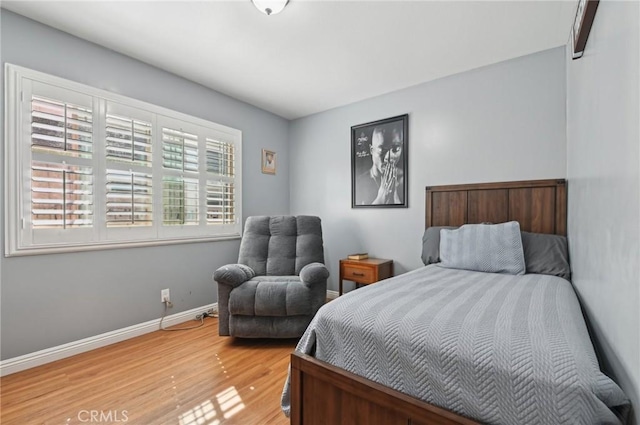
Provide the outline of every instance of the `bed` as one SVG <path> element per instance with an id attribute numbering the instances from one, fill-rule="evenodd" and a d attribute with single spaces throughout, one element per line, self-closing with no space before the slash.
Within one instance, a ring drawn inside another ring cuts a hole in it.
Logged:
<path id="1" fill-rule="evenodd" d="M 629 402 L 617 385 L 600 371 L 577 298 L 568 279 L 546 274 L 514 274 L 481 272 L 441 267 L 450 258 L 443 255 L 442 261 L 349 293 L 324 306 L 315 317 L 291 357 L 290 381 L 283 390 L 283 410 L 290 414 L 291 424 L 464 424 L 487 423 L 558 424 L 564 423 L 595 424 L 621 424 Z M 486 223 L 517 222 L 518 231 L 563 235 L 566 231 L 566 186 L 563 180 L 534 181 L 431 187 L 426 190 L 426 227 Z M 442 238 L 456 235 L 445 230 Z M 474 229 L 494 226 L 466 226 Z"/>

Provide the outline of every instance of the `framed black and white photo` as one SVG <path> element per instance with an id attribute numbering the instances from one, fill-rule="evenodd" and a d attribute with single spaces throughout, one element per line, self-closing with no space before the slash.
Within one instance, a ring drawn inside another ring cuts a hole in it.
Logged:
<path id="1" fill-rule="evenodd" d="M 352 208 L 391 207 L 406 208 L 408 205 L 407 172 L 408 114 L 398 116 L 351 127 L 351 166 L 352 188 Z"/>

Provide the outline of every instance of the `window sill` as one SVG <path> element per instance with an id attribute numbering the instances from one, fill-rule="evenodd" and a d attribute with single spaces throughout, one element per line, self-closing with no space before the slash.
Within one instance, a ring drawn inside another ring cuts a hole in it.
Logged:
<path id="1" fill-rule="evenodd" d="M 231 234 L 229 235 L 200 237 L 144 241 L 114 242 L 89 244 L 57 246 L 35 247 L 24 248 L 12 250 L 7 249 L 5 252 L 5 257 L 13 257 L 37 255 L 65 253 L 81 252 L 129 248 L 150 247 L 181 244 L 214 242 L 232 240 L 240 240 L 241 234 Z"/>

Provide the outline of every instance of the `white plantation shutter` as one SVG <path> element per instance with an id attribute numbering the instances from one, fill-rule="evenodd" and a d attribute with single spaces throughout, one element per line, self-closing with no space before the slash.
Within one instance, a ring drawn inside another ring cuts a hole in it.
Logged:
<path id="1" fill-rule="evenodd" d="M 108 227 L 115 226 L 151 226 L 153 221 L 153 205 L 152 176 L 148 174 L 117 170 L 106 169 L 106 222 Z"/>
<path id="2" fill-rule="evenodd" d="M 5 166 L 7 178 L 6 204 L 7 228 L 5 253 L 14 255 L 95 249 L 107 246 L 130 246 L 234 238 L 241 236 L 241 132 L 230 128 L 108 92 L 12 65 L 7 65 L 6 105 L 7 128 Z"/>
<path id="3" fill-rule="evenodd" d="M 27 86 L 22 96 L 24 116 L 28 118 L 28 125 L 23 130 L 25 149 L 20 162 L 28 165 L 28 175 L 24 175 L 22 194 L 30 210 L 21 212 L 21 237 L 33 244 L 83 243 L 91 239 L 95 229 L 95 185 L 93 161 L 95 121 L 94 104 L 90 96 L 53 86 L 34 82 Z"/>
<path id="4" fill-rule="evenodd" d="M 197 129 L 184 123 L 190 130 L 183 129 L 181 123 L 177 123 L 181 128 L 162 127 L 163 166 L 166 170 L 163 179 L 163 222 L 164 226 L 189 225 L 199 225 L 199 182 L 197 178 L 183 177 L 182 172 L 193 174 L 198 171 L 199 148 Z M 178 176 L 177 171 L 181 172 Z"/>
<path id="5" fill-rule="evenodd" d="M 207 191 L 207 224 L 231 224 L 235 222 L 235 204 L 234 187 L 233 183 L 221 182 L 223 181 L 214 182 L 208 181 L 206 189 Z"/>
<path id="6" fill-rule="evenodd" d="M 41 152 L 80 157 L 91 157 L 92 147 L 92 112 L 90 108 L 76 105 L 59 100 L 33 95 L 31 101 L 31 132 L 32 148 L 34 152 Z"/>
<path id="7" fill-rule="evenodd" d="M 163 177 L 163 224 L 168 226 L 175 225 L 197 225 L 199 222 L 199 187 L 198 180 L 179 177 Z"/>
<path id="8" fill-rule="evenodd" d="M 131 118 L 107 114 L 106 119 L 106 154 L 107 160 L 131 163 L 131 162 L 149 167 L 152 165 L 152 137 L 151 124 L 147 122 L 136 120 Z"/>
<path id="9" fill-rule="evenodd" d="M 223 176 L 233 177 L 235 173 L 234 148 L 234 143 L 221 142 L 210 138 L 206 138 L 206 150 L 207 172 Z"/>
<path id="10" fill-rule="evenodd" d="M 103 182 L 104 192 L 104 218 L 106 229 L 104 235 L 107 240 L 145 240 L 157 236 L 154 227 L 154 192 L 153 168 L 154 164 L 153 153 L 153 113 L 119 103 L 106 101 L 104 152 L 106 163 Z"/>
<path id="11" fill-rule="evenodd" d="M 48 163 L 33 161 L 31 168 L 31 186 L 32 224 L 34 229 L 64 229 L 76 227 L 89 226 L 93 225 L 93 178 L 91 168 L 52 163 Z"/>
<path id="12" fill-rule="evenodd" d="M 215 225 L 234 223 L 236 219 L 235 208 L 235 187 L 234 183 L 235 169 L 235 159 L 234 144 L 229 142 L 224 142 L 210 138 L 206 138 L 207 182 L 206 188 L 207 206 L 207 223 Z M 215 176 L 219 180 L 210 180 Z"/>
<path id="13" fill-rule="evenodd" d="M 162 134 L 163 156 L 163 167 L 183 171 L 198 171 L 198 136 L 194 134 L 185 131 L 162 127 Z"/>

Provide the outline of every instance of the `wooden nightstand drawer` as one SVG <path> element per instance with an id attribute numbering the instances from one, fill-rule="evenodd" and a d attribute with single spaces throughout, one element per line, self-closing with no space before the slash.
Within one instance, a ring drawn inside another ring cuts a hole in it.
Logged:
<path id="1" fill-rule="evenodd" d="M 359 260 L 354 260 L 344 259 L 340 260 L 339 296 L 343 294 L 343 280 L 348 280 L 356 283 L 356 288 L 359 285 L 368 285 L 393 276 L 393 260 L 373 258 Z"/>
<path id="2" fill-rule="evenodd" d="M 363 268 L 346 265 L 345 264 L 343 274 L 344 279 L 359 283 L 367 284 L 372 283 L 376 281 L 374 274 L 374 270 L 370 268 Z"/>

